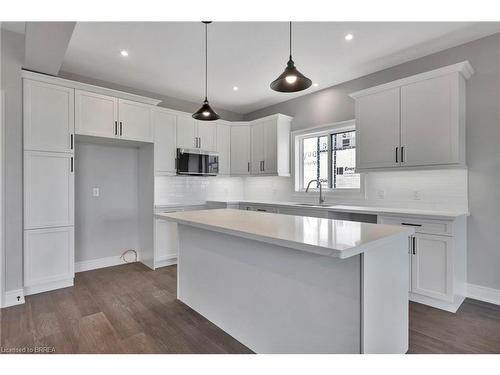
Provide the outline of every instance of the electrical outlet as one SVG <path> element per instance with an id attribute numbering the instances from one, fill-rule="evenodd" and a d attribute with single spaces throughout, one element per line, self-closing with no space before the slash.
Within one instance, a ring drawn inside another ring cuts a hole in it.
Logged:
<path id="1" fill-rule="evenodd" d="M 413 200 L 421 200 L 421 195 L 420 191 L 416 190 L 414 190 L 413 193 Z"/>
<path id="2" fill-rule="evenodd" d="M 92 196 L 95 197 L 99 197 L 100 193 L 100 192 L 98 187 L 94 187 L 92 190 Z"/>
<path id="3" fill-rule="evenodd" d="M 385 199 L 385 191 L 383 190 L 377 190 L 377 198 L 380 199 Z"/>

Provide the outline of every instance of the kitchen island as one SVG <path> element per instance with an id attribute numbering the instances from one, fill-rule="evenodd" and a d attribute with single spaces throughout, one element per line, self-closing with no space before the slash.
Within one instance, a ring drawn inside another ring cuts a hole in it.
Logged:
<path id="1" fill-rule="evenodd" d="M 395 226 L 226 209 L 209 210 L 156 214 L 160 218 L 178 223 L 179 252 L 178 259 L 178 298 L 186 304 L 257 353 L 405 353 L 408 348 L 408 236 L 413 235 L 413 229 Z"/>

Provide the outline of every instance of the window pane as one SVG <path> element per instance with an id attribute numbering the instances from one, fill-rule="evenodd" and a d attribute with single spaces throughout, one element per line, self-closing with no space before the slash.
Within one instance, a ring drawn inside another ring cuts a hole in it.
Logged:
<path id="1" fill-rule="evenodd" d="M 302 157 L 303 163 L 303 187 L 306 188 L 310 180 L 320 180 L 324 188 L 328 188 L 328 136 L 322 136 L 320 137 L 312 137 L 303 139 L 303 153 Z M 318 188 L 318 184 L 311 184 L 311 188 Z"/>
<path id="2" fill-rule="evenodd" d="M 360 176 L 358 173 L 354 173 L 355 169 L 355 131 L 351 131 L 347 132 L 332 134 L 332 177 L 333 181 L 332 184 L 333 188 L 339 189 L 360 188 Z"/>

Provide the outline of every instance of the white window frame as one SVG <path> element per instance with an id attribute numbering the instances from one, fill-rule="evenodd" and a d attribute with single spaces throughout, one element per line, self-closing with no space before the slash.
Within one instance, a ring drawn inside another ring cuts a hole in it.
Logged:
<path id="1" fill-rule="evenodd" d="M 292 156 L 292 169 L 294 172 L 294 186 L 295 194 L 301 196 L 305 195 L 305 186 L 302 186 L 303 178 L 303 162 L 302 158 L 303 150 L 303 139 L 306 138 L 321 136 L 355 130 L 355 119 L 346 121 L 317 126 L 292 132 Z M 335 189 L 329 188 L 323 188 L 323 191 L 326 196 L 340 197 L 361 198 L 364 194 L 364 175 L 360 172 L 360 188 Z M 319 188 L 310 188 L 308 195 L 312 191 L 314 195 L 319 194 Z M 328 141 L 331 142 L 330 136 Z M 329 165 L 329 170 L 332 168 Z"/>

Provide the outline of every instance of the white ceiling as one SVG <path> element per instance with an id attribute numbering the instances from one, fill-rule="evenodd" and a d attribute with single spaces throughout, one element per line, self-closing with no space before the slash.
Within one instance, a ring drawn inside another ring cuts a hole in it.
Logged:
<path id="1" fill-rule="evenodd" d="M 365 22 L 353 23 L 331 22 L 296 22 L 293 27 L 293 56 L 299 70 L 320 85 L 292 95 L 271 91 L 269 85 L 284 69 L 288 56 L 288 24 L 283 22 L 214 22 L 209 27 L 209 100 L 214 106 L 244 114 L 258 109 L 365 75 L 413 59 L 500 31 L 500 23 L 442 22 L 381 23 Z M 202 22 L 103 22 L 78 22 L 74 32 L 60 70 L 195 102 L 202 102 L 204 86 L 204 31 Z M 348 43 L 344 38 L 346 33 L 354 33 L 354 39 Z M 125 58 L 120 55 L 121 49 L 126 49 L 130 55 Z M 239 87 L 239 92 L 232 91 L 235 85 Z"/>

